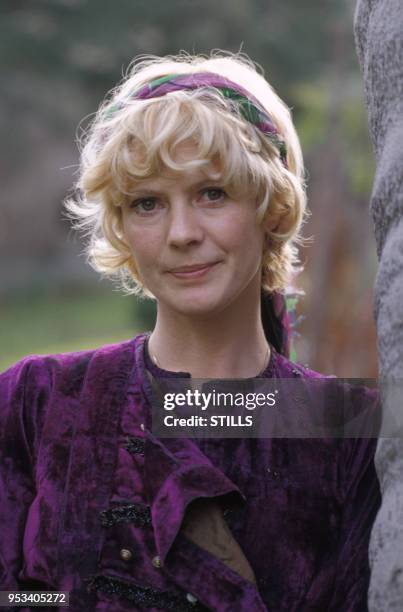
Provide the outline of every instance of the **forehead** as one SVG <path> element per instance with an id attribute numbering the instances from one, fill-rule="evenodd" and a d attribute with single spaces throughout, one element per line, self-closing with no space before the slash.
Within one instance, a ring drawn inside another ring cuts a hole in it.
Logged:
<path id="1" fill-rule="evenodd" d="M 197 169 L 187 169 L 175 171 L 166 167 L 161 173 L 136 181 L 134 188 L 145 189 L 151 189 L 158 190 L 169 189 L 179 185 L 184 189 L 191 189 L 196 187 L 219 179 L 217 172 L 209 171 L 209 168 Z"/>
<path id="2" fill-rule="evenodd" d="M 143 188 L 152 187 L 161 187 L 165 186 L 169 187 L 179 182 L 185 187 L 189 187 L 209 181 L 216 181 L 220 179 L 222 175 L 222 171 L 217 160 L 201 159 L 198 149 L 192 142 L 181 142 L 174 150 L 170 157 L 171 165 L 162 165 L 158 172 L 147 177 L 136 181 L 136 184 Z"/>

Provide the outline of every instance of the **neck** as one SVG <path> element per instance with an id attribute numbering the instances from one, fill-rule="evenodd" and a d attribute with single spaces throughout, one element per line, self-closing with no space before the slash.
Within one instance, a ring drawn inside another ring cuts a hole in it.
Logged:
<path id="1" fill-rule="evenodd" d="M 248 299 L 244 304 L 242 298 L 237 304 L 233 304 L 217 315 L 191 317 L 169 311 L 159 305 L 156 325 L 149 341 L 149 350 L 151 358 L 164 370 L 190 372 L 193 378 L 245 378 L 257 376 L 266 366 L 270 355 L 261 320 L 260 303 L 260 292 L 255 300 Z"/>

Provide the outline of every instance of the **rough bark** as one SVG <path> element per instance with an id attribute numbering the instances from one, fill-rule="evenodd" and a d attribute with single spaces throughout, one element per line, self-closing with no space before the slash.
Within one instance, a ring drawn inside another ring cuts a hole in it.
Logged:
<path id="1" fill-rule="evenodd" d="M 374 223 L 379 261 L 379 268 L 375 285 L 375 316 L 378 335 L 380 375 L 382 379 L 395 380 L 403 378 L 403 4 L 401 0 L 358 0 L 355 17 L 355 30 L 357 51 L 364 79 L 370 126 L 376 160 L 376 171 L 371 202 L 371 212 Z M 401 611 L 403 607 L 403 439 L 395 438 L 379 438 L 376 456 L 376 465 L 383 496 L 382 506 L 373 528 L 370 546 L 371 580 L 369 592 L 369 609 L 373 612 Z M 398 409 L 403 411 L 403 401 Z"/>

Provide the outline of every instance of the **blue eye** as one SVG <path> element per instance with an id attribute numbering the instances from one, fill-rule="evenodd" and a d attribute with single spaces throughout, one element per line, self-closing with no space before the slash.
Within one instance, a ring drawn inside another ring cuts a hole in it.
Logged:
<path id="1" fill-rule="evenodd" d="M 212 188 L 208 188 L 203 191 L 203 195 L 206 195 L 207 199 L 212 202 L 220 200 L 224 197 L 226 196 L 226 194 L 224 190 L 218 187 L 210 187 Z"/>
<path id="2" fill-rule="evenodd" d="M 147 197 L 148 198 L 143 198 L 136 200 L 131 204 L 131 208 L 133 208 L 140 213 L 149 213 L 154 211 L 156 207 L 156 202 L 155 198 Z"/>

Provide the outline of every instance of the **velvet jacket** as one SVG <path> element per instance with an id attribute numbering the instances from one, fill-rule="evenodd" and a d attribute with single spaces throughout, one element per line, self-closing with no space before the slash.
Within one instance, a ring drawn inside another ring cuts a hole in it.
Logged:
<path id="1" fill-rule="evenodd" d="M 0 590 L 69 590 L 71 612 L 98 610 L 150 610 L 250 612 L 365 612 L 369 579 L 368 546 L 370 531 L 381 500 L 373 462 L 376 439 L 158 439 L 151 433 L 150 400 L 152 390 L 147 373 L 146 334 L 133 340 L 80 353 L 26 358 L 0 376 Z M 228 567 L 225 563 L 184 536 L 180 529 L 189 503 L 199 498 L 219 500 L 228 526 L 255 573 L 257 586 Z M 278 378 L 321 377 L 316 373 L 291 362 L 274 351 L 264 376 Z M 360 402 L 370 401 L 363 390 Z M 154 375 L 173 375 L 162 371 L 154 371 Z M 115 496 L 119 481 L 123 489 Z"/>

